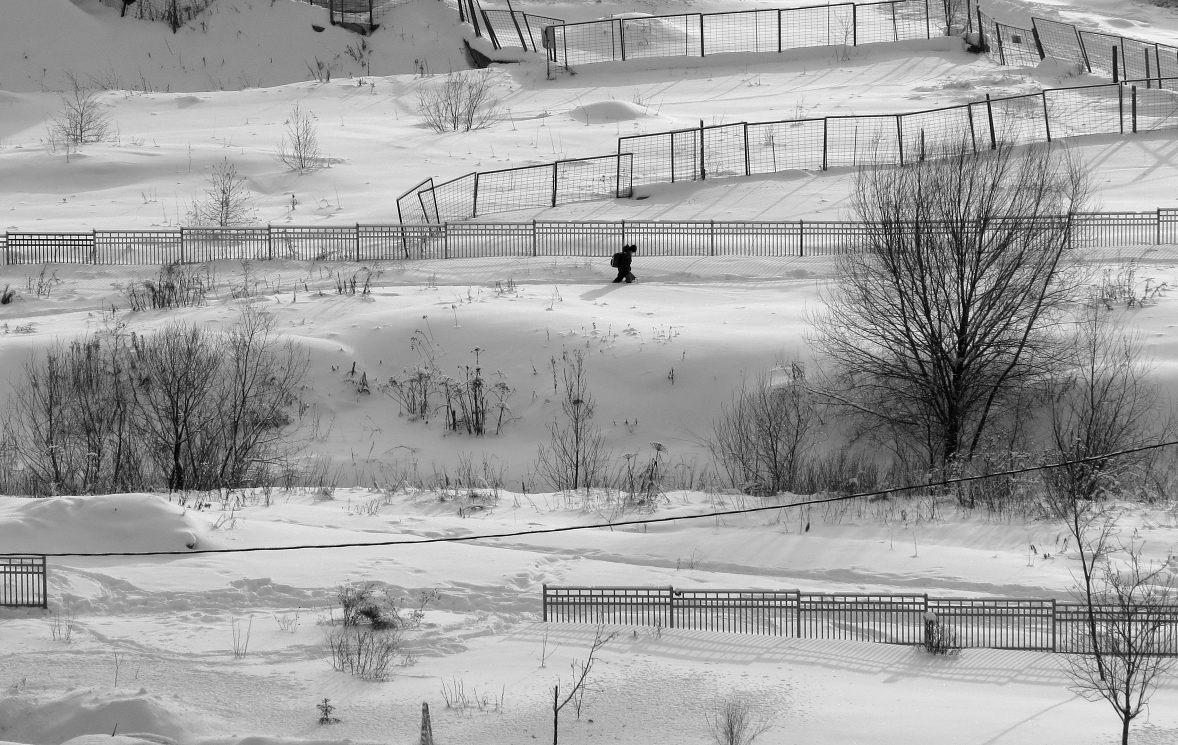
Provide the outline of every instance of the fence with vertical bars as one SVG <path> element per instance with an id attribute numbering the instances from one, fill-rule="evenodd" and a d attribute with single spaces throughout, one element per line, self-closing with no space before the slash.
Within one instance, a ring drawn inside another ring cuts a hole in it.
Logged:
<path id="1" fill-rule="evenodd" d="M 798 638 L 847 640 L 908 645 L 924 645 L 927 624 L 938 624 L 952 648 L 983 648 L 1061 652 L 1083 652 L 1092 648 L 1091 626 L 1097 626 L 1097 643 L 1103 643 L 1102 632 L 1114 625 L 1129 631 L 1148 629 L 1158 641 L 1159 655 L 1178 656 L 1178 605 L 1152 605 L 1132 613 L 1110 606 L 1095 606 L 1091 621 L 1085 604 L 1047 599 L 967 598 L 937 598 L 922 594 L 832 594 L 789 590 L 644 588 L 640 587 L 559 587 L 544 585 L 542 592 L 542 617 L 545 622 L 639 626 Z"/>
<path id="2" fill-rule="evenodd" d="M 45 557 L 34 555 L 0 555 L 0 607 L 47 607 L 47 570 Z"/>

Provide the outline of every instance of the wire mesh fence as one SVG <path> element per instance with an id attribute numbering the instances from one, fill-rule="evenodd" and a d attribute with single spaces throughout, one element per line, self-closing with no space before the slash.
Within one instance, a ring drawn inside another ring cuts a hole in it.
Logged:
<path id="1" fill-rule="evenodd" d="M 312 227 L 284 226 L 158 230 L 92 231 L 83 233 L 15 232 L 0 235 L 0 260 L 7 265 L 55 264 L 156 265 L 175 263 L 203 263 L 225 260 L 376 261 L 517 256 L 554 256 L 609 257 L 622 245 L 637 244 L 645 256 L 723 256 L 790 257 L 835 255 L 868 250 L 876 227 L 866 223 L 842 221 L 531 221 L 523 222 L 460 222 Z M 1178 245 L 1178 209 L 1158 209 L 1148 212 L 1100 212 L 1048 217 L 1046 223 L 1056 227 L 1072 225 L 1072 248 Z M 562 162 L 559 168 L 590 169 L 596 166 Z M 589 171 L 588 179 L 611 178 L 611 173 Z M 922 229 L 936 233 L 936 226 L 922 225 Z"/>
<path id="2" fill-rule="evenodd" d="M 1048 599 L 967 598 L 937 598 L 922 594 L 881 595 L 808 593 L 797 590 L 682 590 L 673 588 L 556 587 L 545 585 L 542 591 L 542 617 L 545 622 L 637 626 L 800 638 L 833 639 L 922 646 L 933 628 L 950 649 L 981 648 L 1085 653 L 1096 646 L 1106 650 L 1111 630 L 1141 638 L 1150 633 L 1151 655 L 1178 656 L 1178 605 L 1163 605 L 1130 611 L 1109 606 L 1096 606 L 1090 619 L 1087 606 Z M 1094 624 L 1097 629 L 1095 644 L 1090 630 Z"/>
<path id="3" fill-rule="evenodd" d="M 104 4 L 120 9 L 122 16 L 142 20 L 166 22 L 175 30 L 200 14 L 212 4 L 213 0 L 134 0 L 128 4 L 121 0 L 101 0 Z"/>

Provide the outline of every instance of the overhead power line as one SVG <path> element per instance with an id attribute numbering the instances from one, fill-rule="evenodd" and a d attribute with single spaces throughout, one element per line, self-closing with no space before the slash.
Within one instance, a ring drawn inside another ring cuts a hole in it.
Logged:
<path id="1" fill-rule="evenodd" d="M 783 504 L 713 511 L 699 514 L 652 517 L 579 525 L 460 536 L 445 536 L 429 538 L 397 539 L 369 542 L 353 542 L 293 545 L 158 551 L 94 552 L 55 552 L 37 554 L 49 557 L 118 557 L 185 556 L 326 549 L 363 548 L 454 543 L 561 533 L 597 529 L 607 529 L 681 521 L 725 517 L 844 501 L 868 497 L 880 497 L 907 491 L 958 484 L 990 478 L 1010 476 L 1073 465 L 1094 462 L 1177 445 L 1178 439 L 1067 461 L 1020 468 L 974 476 L 965 476 L 924 483 L 850 494 L 839 494 Z"/>

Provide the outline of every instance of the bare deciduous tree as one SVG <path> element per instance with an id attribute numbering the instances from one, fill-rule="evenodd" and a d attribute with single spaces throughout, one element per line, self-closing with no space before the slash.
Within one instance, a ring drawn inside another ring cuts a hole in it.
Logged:
<path id="1" fill-rule="evenodd" d="M 493 97 L 490 73 L 485 71 L 465 71 L 447 74 L 442 82 L 421 88 L 418 93 L 419 112 L 426 124 L 436 132 L 469 131 L 487 127 L 503 119 L 503 113 L 498 100 Z"/>
<path id="2" fill-rule="evenodd" d="M 1106 558 L 1097 581 L 1090 591 L 1080 588 L 1077 593 L 1089 601 L 1089 616 L 1095 620 L 1090 626 L 1087 652 L 1067 654 L 1068 669 L 1075 691 L 1091 701 L 1106 700 L 1116 712 L 1122 724 L 1121 743 L 1128 745 L 1131 721 L 1140 714 L 1161 679 L 1175 663 L 1175 586 L 1174 575 L 1166 564 L 1143 564 L 1139 546 L 1123 546 L 1124 557 L 1119 567 Z"/>
<path id="3" fill-rule="evenodd" d="M 75 75 L 68 74 L 71 90 L 61 95 L 63 108 L 53 119 L 49 127 L 51 140 L 74 146 L 104 141 L 110 134 L 111 123 L 96 93 L 78 81 Z"/>
<path id="4" fill-rule="evenodd" d="M 853 201 L 858 217 L 868 224 L 864 251 L 848 253 L 839 260 L 839 278 L 825 298 L 828 306 L 816 316 L 813 340 L 827 369 L 823 389 L 834 405 L 856 416 L 862 427 L 896 450 L 934 467 L 972 455 L 1001 414 L 1010 412 L 1009 393 L 1044 375 L 1057 351 L 1051 334 L 1074 295 L 1078 274 L 1067 269 L 1071 222 L 1060 216 L 1082 207 L 1088 189 L 1084 169 L 1065 152 L 1037 146 L 1017 153 L 1008 145 L 977 153 L 965 146 L 901 168 L 862 169 L 858 176 Z"/>
<path id="5" fill-rule="evenodd" d="M 570 690 L 562 701 L 559 681 L 553 688 L 553 701 L 552 705 L 553 719 L 553 745 L 558 745 L 559 723 L 559 714 L 568 704 L 573 703 L 578 713 L 579 718 L 585 692 L 589 684 L 589 677 L 592 670 L 597 652 L 617 636 L 617 631 L 605 636 L 603 629 L 599 627 L 586 660 L 582 663 L 576 660 L 571 663 L 573 672 Z"/>
<path id="6" fill-rule="evenodd" d="M 209 185 L 202 200 L 193 203 L 188 213 L 188 223 L 195 227 L 231 227 L 249 224 L 253 221 L 253 212 L 251 208 L 252 195 L 245 183 L 246 179 L 237 172 L 235 166 L 226 159 L 215 167 L 209 178 Z"/>
<path id="7" fill-rule="evenodd" d="M 302 111 L 296 102 L 286 123 L 286 133 L 280 141 L 275 157 L 291 169 L 301 172 L 310 172 L 324 167 L 328 164 L 321 152 L 317 137 L 317 125 L 314 117 L 311 113 Z"/>
<path id="8" fill-rule="evenodd" d="M 787 366 L 782 364 L 769 375 L 759 375 L 751 386 L 743 383 L 727 405 L 722 406 L 720 417 L 713 424 L 713 435 L 708 444 L 714 458 L 724 467 L 733 485 L 750 494 L 767 496 L 794 489 L 806 455 L 814 446 L 816 433 L 821 424 L 818 407 L 806 383 L 804 366 L 798 361 Z"/>
<path id="9" fill-rule="evenodd" d="M 549 424 L 550 442 L 548 447 L 541 446 L 538 451 L 537 472 L 548 480 L 556 490 L 587 488 L 599 484 L 603 471 L 610 459 L 602 433 L 593 423 L 595 404 L 588 387 L 584 354 L 580 349 L 565 354 L 561 380 L 564 391 L 561 403 L 564 422 L 557 420 Z"/>

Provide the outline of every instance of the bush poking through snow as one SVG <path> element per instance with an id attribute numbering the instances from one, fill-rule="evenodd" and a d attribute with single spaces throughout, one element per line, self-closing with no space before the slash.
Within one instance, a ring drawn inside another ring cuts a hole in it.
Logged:
<path id="1" fill-rule="evenodd" d="M 252 195 L 245 183 L 245 177 L 238 174 L 233 164 L 226 159 L 217 165 L 208 179 L 209 185 L 202 200 L 193 202 L 187 214 L 187 223 L 193 227 L 231 227 L 247 225 L 253 221 Z"/>
<path id="2" fill-rule="evenodd" d="M 64 107 L 52 120 L 49 126 L 50 145 L 76 146 L 103 141 L 110 135 L 111 125 L 97 94 L 93 91 L 79 83 L 75 77 L 70 76 L 72 91 L 60 95 Z"/>
<path id="3" fill-rule="evenodd" d="M 160 267 L 157 278 L 133 281 L 120 289 L 131 311 L 137 311 L 201 306 L 205 304 L 207 293 L 214 283 L 212 274 L 207 266 L 201 267 L 186 266 L 178 263 L 172 263 Z"/>
<path id="4" fill-rule="evenodd" d="M 304 173 L 320 169 L 327 165 L 327 161 L 322 156 L 317 137 L 317 124 L 313 114 L 301 110 L 296 103 L 286 123 L 286 133 L 280 141 L 275 157 L 292 170 Z"/>
<path id="5" fill-rule="evenodd" d="M 717 745 L 750 745 L 773 725 L 772 716 L 754 711 L 744 700 L 732 698 L 725 701 L 710 715 L 704 714 L 713 740 Z"/>
<path id="6" fill-rule="evenodd" d="M 339 587 L 336 596 L 343 613 L 343 627 L 358 627 L 366 624 L 376 630 L 381 630 L 399 627 L 403 625 L 396 603 L 386 592 L 380 594 L 370 582 L 357 585 L 344 584 Z"/>
<path id="7" fill-rule="evenodd" d="M 401 649 L 401 630 L 393 628 L 376 629 L 369 627 L 345 626 L 330 628 L 327 633 L 329 659 L 334 669 L 367 680 L 385 680 L 390 676 L 393 664 Z"/>
<path id="8" fill-rule="evenodd" d="M 320 725 L 339 723 L 341 720 L 332 715 L 336 707 L 330 704 L 330 700 L 324 697 L 323 701 L 316 706 L 320 713 L 318 721 Z"/>
<path id="9" fill-rule="evenodd" d="M 578 349 L 563 355 L 564 364 L 561 376 L 564 392 L 561 402 L 563 421 L 558 418 L 548 425 L 550 440 L 549 447 L 541 446 L 538 451 L 536 470 L 558 490 L 574 490 L 601 485 L 611 454 L 606 448 L 605 439 L 600 430 L 593 422 L 595 403 L 589 391 L 583 352 Z M 555 380 L 558 363 L 554 357 L 551 363 Z"/>
<path id="10" fill-rule="evenodd" d="M 0 305 L 6 305 L 11 303 L 15 298 L 16 294 L 16 290 L 11 288 L 7 283 L 2 293 L 0 291 Z"/>
<path id="11" fill-rule="evenodd" d="M 447 74 L 441 83 L 420 89 L 418 93 L 419 111 L 424 122 L 436 132 L 462 132 L 480 129 L 493 125 L 504 117 L 498 100 L 492 97 L 492 85 L 488 71 L 464 71 Z"/>

